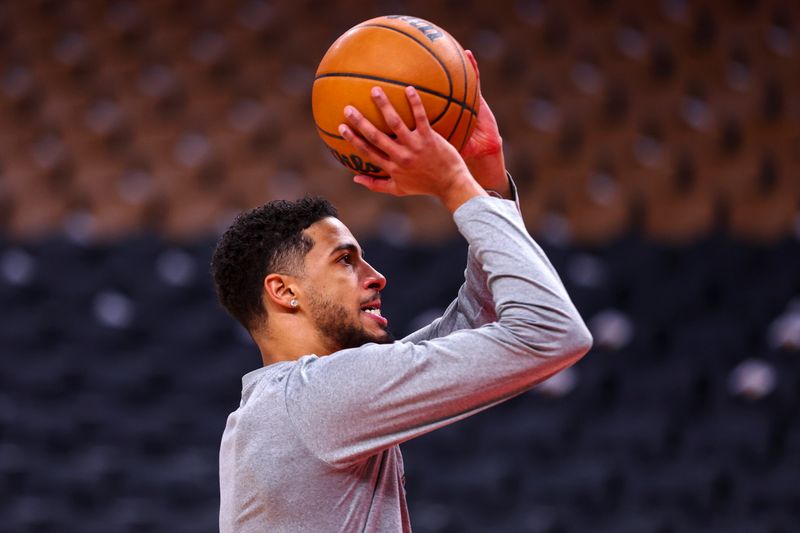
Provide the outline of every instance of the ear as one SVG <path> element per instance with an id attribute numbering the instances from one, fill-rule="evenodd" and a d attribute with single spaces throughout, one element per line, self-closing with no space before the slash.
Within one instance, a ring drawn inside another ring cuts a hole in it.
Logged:
<path id="1" fill-rule="evenodd" d="M 297 286 L 291 276 L 273 273 L 266 276 L 264 280 L 264 293 L 265 305 L 269 302 L 287 310 L 293 310 L 296 308 L 291 305 L 291 301 L 295 299 Z"/>

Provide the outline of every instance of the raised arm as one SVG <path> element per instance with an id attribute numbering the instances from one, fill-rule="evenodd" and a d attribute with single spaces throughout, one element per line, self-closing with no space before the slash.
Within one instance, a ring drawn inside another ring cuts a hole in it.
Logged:
<path id="1" fill-rule="evenodd" d="M 345 467 L 397 444 L 463 418 L 523 392 L 578 360 L 591 347 L 591 336 L 560 282 L 550 269 L 541 250 L 527 233 L 513 202 L 489 198 L 473 198 L 461 206 L 454 216 L 458 227 L 473 248 L 487 275 L 498 321 L 475 329 L 462 329 L 443 337 L 417 343 L 401 342 L 385 345 L 371 344 L 318 358 L 311 356 L 302 359 L 286 378 L 286 407 L 300 437 L 317 456 L 334 466 Z"/>
<path id="2" fill-rule="evenodd" d="M 475 181 L 462 159 L 449 143 L 430 128 L 418 95 L 412 89 L 407 93 L 417 122 L 414 131 L 398 125 L 380 92 L 375 95 L 388 124 L 395 130 L 396 140 L 378 131 L 353 109 L 348 110 L 351 126 L 340 130 L 346 138 L 389 171 L 392 178 L 381 182 L 361 175 L 355 179 L 371 189 L 394 194 L 435 194 L 454 215 L 455 220 L 485 278 L 496 320 L 481 327 L 456 331 L 446 336 L 419 342 L 398 342 L 383 345 L 369 344 L 322 357 L 308 356 L 300 359 L 281 379 L 285 379 L 285 406 L 299 436 L 311 451 L 331 465 L 343 468 L 389 447 L 462 418 L 525 391 L 579 359 L 591 346 L 590 334 L 541 249 L 528 234 L 514 202 L 490 197 Z"/>

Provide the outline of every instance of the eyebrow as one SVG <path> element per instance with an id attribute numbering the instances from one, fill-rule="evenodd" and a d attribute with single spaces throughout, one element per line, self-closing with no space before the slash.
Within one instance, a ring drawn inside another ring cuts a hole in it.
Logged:
<path id="1" fill-rule="evenodd" d="M 347 251 L 359 253 L 363 258 L 365 254 L 364 250 L 359 248 L 356 244 L 352 243 L 342 243 L 333 248 L 329 255 L 333 255 L 339 252 L 343 251 Z"/>

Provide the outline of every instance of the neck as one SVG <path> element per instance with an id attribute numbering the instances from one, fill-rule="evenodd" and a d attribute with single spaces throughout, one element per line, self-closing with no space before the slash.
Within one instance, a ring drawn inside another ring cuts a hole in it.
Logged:
<path id="1" fill-rule="evenodd" d="M 294 361 L 303 356 L 311 354 L 322 356 L 329 354 L 336 350 L 327 345 L 316 330 L 310 331 L 302 325 L 296 323 L 290 324 L 276 323 L 252 333 L 253 338 L 260 351 L 264 366 L 283 361 Z M 298 322 L 293 320 L 289 322 Z"/>

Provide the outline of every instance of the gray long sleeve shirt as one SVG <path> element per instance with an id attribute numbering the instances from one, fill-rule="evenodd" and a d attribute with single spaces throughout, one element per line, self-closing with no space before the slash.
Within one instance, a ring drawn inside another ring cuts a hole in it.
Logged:
<path id="1" fill-rule="evenodd" d="M 394 532 L 411 530 L 403 485 L 403 462 L 398 444 L 480 411 L 523 392 L 578 360 L 591 346 L 591 336 L 542 250 L 528 234 L 514 202 L 481 196 L 464 203 L 454 214 L 455 223 L 469 244 L 466 279 L 456 299 L 439 319 L 401 341 L 383 345 L 370 344 L 321 357 L 311 354 L 297 360 L 269 365 L 244 375 L 241 405 L 228 418 L 220 449 L 220 532 Z"/>

